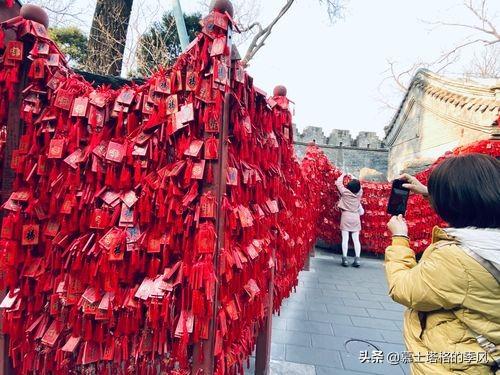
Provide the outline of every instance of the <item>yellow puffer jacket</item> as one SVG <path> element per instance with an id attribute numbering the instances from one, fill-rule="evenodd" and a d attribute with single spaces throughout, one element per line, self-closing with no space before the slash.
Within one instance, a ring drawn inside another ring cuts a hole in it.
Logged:
<path id="1" fill-rule="evenodd" d="M 407 307 L 404 322 L 404 337 L 407 350 L 413 354 L 412 375 L 466 374 L 492 375 L 491 366 L 500 356 L 500 284 L 484 267 L 466 253 L 440 228 L 435 228 L 433 234 L 433 243 L 428 247 L 418 264 L 406 238 L 395 237 L 391 246 L 387 248 L 385 256 L 385 266 L 390 295 L 393 300 Z M 481 334 L 490 342 L 497 345 L 497 351 L 488 355 L 475 338 Z"/>

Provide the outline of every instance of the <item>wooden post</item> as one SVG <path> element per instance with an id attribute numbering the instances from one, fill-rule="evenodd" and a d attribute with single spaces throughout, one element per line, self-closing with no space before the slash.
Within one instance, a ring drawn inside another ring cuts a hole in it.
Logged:
<path id="1" fill-rule="evenodd" d="M 232 102 L 230 93 L 226 91 L 224 99 L 224 106 L 222 116 L 222 128 L 219 135 L 219 160 L 214 169 L 214 187 L 216 198 L 217 207 L 216 214 L 216 225 L 217 239 L 216 248 L 214 256 L 214 266 L 216 277 L 216 282 L 214 294 L 214 307 L 212 313 L 212 317 L 209 328 L 209 339 L 202 344 L 195 345 L 193 359 L 192 374 L 201 375 L 213 375 L 215 367 L 215 357 L 214 353 L 217 327 L 217 317 L 220 307 L 219 303 L 220 275 L 220 257 L 221 249 L 224 248 L 225 234 L 225 216 L 223 206 L 223 200 L 226 193 L 226 182 L 228 158 L 228 142 L 230 119 L 230 113 Z M 229 25 L 227 42 L 229 47 L 229 57 L 231 56 L 232 44 L 232 29 Z M 230 78 L 232 74 L 232 68 L 230 65 L 228 74 Z"/>
<path id="2" fill-rule="evenodd" d="M 271 346 L 272 336 L 273 299 L 274 293 L 274 287 L 275 267 L 273 267 L 271 271 L 271 275 L 269 283 L 269 295 L 267 315 L 266 321 L 264 325 L 261 329 L 257 338 L 255 368 L 255 375 L 270 375 Z M 274 245 L 272 253 L 274 264 L 276 264 L 275 246 Z M 279 233 L 275 232 L 275 243 L 277 234 Z"/>
<path id="3" fill-rule="evenodd" d="M 12 152 L 19 147 L 19 141 L 22 130 L 22 126 L 20 118 L 20 114 L 22 103 L 22 90 L 25 88 L 28 77 L 27 76 L 29 69 L 29 63 L 27 56 L 32 47 L 33 43 L 29 42 L 24 42 L 24 56 L 20 71 L 19 83 L 15 86 L 15 99 L 9 103 L 7 125 L 7 138 L 5 147 L 4 162 L 2 170 L 2 178 L 0 182 L 0 198 L 2 203 L 6 201 L 12 192 L 12 187 L 15 177 L 15 173 L 11 168 Z M 8 375 L 13 373 L 8 353 L 9 342 L 8 338 L 2 332 L 2 320 L 0 315 L 0 375 Z M 0 293 L 0 302 L 4 297 L 7 291 L 3 290 Z M 0 212 L 0 222 L 4 213 Z"/>
<path id="4" fill-rule="evenodd" d="M 308 257 L 307 255 L 303 270 L 306 271 L 310 271 L 310 264 L 311 252 L 309 252 Z"/>

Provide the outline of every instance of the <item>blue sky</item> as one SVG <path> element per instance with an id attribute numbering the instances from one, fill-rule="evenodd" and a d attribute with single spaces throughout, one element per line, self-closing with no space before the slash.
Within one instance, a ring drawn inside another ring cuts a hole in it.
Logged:
<path id="1" fill-rule="evenodd" d="M 354 134 L 362 130 L 376 131 L 383 136 L 383 129 L 393 116 L 394 111 L 385 109 L 379 98 L 379 87 L 384 77 L 388 59 L 398 62 L 403 69 L 417 61 L 433 61 L 445 50 L 457 44 L 468 34 L 461 30 L 446 28 L 430 30 L 434 27 L 423 21 L 445 20 L 452 22 L 470 23 L 472 19 L 463 7 L 461 0 L 422 0 L 418 1 L 400 0 L 347 0 L 345 17 L 333 24 L 329 22 L 325 9 L 315 0 L 296 0 L 289 12 L 276 27 L 268 42 L 251 63 L 249 70 L 257 85 L 269 93 L 276 84 L 285 84 L 289 90 L 289 97 L 296 102 L 295 121 L 300 129 L 310 125 L 323 127 L 327 135 L 333 128 L 350 129 Z M 169 8 L 170 1 L 151 0 L 135 1 L 135 24 L 132 38 Z M 261 4 L 258 18 L 264 23 L 273 18 L 285 0 L 257 1 Z M 474 52 L 483 47 L 478 45 L 462 54 L 462 59 L 448 70 L 453 75 L 461 73 Z M 85 11 L 82 17 L 84 28 L 89 28 L 95 1 L 76 0 Z M 397 105 L 401 95 L 385 84 L 383 91 L 385 99 Z M 185 12 L 200 11 L 202 7 L 197 0 L 180 0 Z M 500 14 L 500 1 L 490 1 L 490 14 L 496 17 Z M 241 45 L 242 54 L 247 47 Z"/>

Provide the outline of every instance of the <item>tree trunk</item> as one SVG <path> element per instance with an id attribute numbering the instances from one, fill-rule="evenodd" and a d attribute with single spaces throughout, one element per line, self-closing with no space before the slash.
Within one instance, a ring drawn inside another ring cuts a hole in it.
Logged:
<path id="1" fill-rule="evenodd" d="M 128 28 L 132 8 L 133 0 L 97 0 L 89 39 L 88 48 L 87 61 L 85 65 L 85 69 L 96 74 L 119 76 L 121 72 Z"/>

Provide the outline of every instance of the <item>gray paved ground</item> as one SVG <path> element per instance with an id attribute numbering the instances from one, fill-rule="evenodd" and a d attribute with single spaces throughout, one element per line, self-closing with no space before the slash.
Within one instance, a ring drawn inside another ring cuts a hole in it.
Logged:
<path id="1" fill-rule="evenodd" d="M 405 365 L 374 364 L 363 364 L 359 359 L 360 351 L 366 350 L 370 353 L 378 349 L 385 353 L 405 351 L 402 335 L 402 326 L 403 308 L 388 298 L 382 260 L 362 259 L 362 267 L 358 269 L 340 267 L 340 256 L 323 253 L 318 253 L 311 261 L 311 272 L 301 272 L 298 290 L 284 303 L 280 316 L 273 317 L 272 358 L 272 373 L 276 375 L 324 375 L 409 374 L 409 367 Z M 246 374 L 253 374 L 252 367 Z"/>

